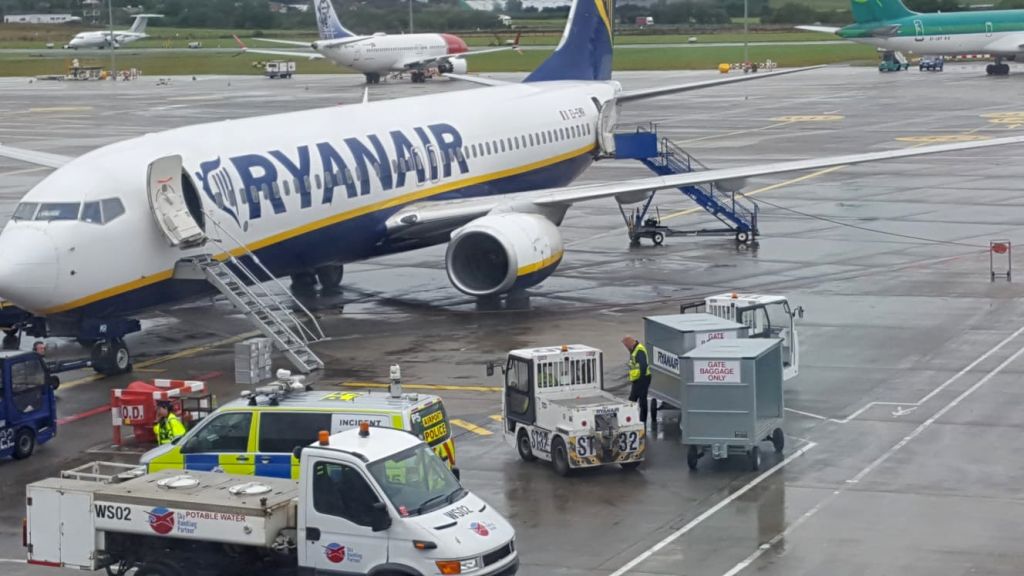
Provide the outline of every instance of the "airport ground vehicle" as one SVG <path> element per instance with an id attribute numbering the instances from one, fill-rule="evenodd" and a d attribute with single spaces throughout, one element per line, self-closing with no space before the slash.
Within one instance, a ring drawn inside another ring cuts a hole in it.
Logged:
<path id="1" fill-rule="evenodd" d="M 33 352 L 0 351 L 0 424 L 0 458 L 12 457 L 16 459 L 23 459 L 31 456 L 36 446 L 47 442 L 55 437 L 57 429 L 56 403 L 54 393 L 55 377 L 49 375 L 42 358 Z"/>
<path id="2" fill-rule="evenodd" d="M 200 576 L 332 574 L 411 576 L 466 573 L 482 576 L 512 576 L 518 567 L 514 528 L 493 508 L 460 485 L 457 472 L 448 470 L 424 442 L 405 431 L 365 426 L 330 436 L 323 430 L 318 441 L 295 450 L 303 470 L 299 481 L 199 472 L 165 471 L 126 479 L 131 473 L 109 475 L 69 473 L 27 486 L 25 542 L 28 563 L 89 570 L 107 569 L 108 574 L 146 576 Z"/>
<path id="3" fill-rule="evenodd" d="M 573 469 L 617 463 L 625 469 L 637 468 L 644 460 L 646 449 L 645 427 L 639 419 L 639 411 L 636 403 L 623 400 L 603 391 L 603 364 L 601 350 L 581 345 L 513 350 L 509 352 L 504 369 L 505 382 L 502 406 L 504 438 L 515 446 L 521 458 L 526 461 L 538 459 L 551 461 L 556 472 L 564 477 Z M 494 373 L 492 364 L 488 370 L 489 375 Z"/>
<path id="4" fill-rule="evenodd" d="M 944 61 L 944 56 L 924 56 L 919 62 L 919 71 L 936 71 L 940 72 L 943 71 Z"/>
<path id="5" fill-rule="evenodd" d="M 455 450 L 444 404 L 438 396 L 419 394 L 403 394 L 400 389 L 389 391 L 289 391 L 276 383 L 256 390 L 222 406 L 174 443 L 156 447 L 145 454 L 141 462 L 152 472 L 169 469 L 208 471 L 217 470 L 233 474 L 298 478 L 300 467 L 292 453 L 293 449 L 314 440 L 319 430 L 328 430 L 333 433 L 352 428 L 365 421 L 376 427 L 388 427 L 410 431 L 426 441 L 451 468 L 455 466 Z"/>
<path id="6" fill-rule="evenodd" d="M 909 69 L 909 62 L 901 52 L 895 51 L 884 51 L 881 56 L 881 60 L 878 66 L 879 72 L 887 72 L 905 70 Z"/>
<path id="7" fill-rule="evenodd" d="M 290 79 L 296 70 L 295 62 L 291 61 L 270 61 L 265 63 L 264 68 L 264 74 L 269 78 L 273 79 L 277 78 Z"/>

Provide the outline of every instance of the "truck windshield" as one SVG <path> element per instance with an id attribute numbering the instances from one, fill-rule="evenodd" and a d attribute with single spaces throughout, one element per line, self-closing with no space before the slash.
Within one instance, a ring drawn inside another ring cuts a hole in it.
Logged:
<path id="1" fill-rule="evenodd" d="M 414 516 L 426 513 L 457 501 L 465 496 L 465 491 L 441 459 L 425 445 L 421 444 L 388 458 L 371 463 L 368 468 L 375 481 L 381 486 L 389 500 L 403 517 Z"/>
<path id="2" fill-rule="evenodd" d="M 443 403 L 439 401 L 412 413 L 413 433 L 433 447 L 444 442 L 450 437 L 450 431 L 447 424 L 447 419 Z"/>

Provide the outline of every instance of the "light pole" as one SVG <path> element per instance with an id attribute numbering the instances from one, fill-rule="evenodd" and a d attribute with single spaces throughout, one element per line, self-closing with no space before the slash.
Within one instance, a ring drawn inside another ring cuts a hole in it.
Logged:
<path id="1" fill-rule="evenodd" d="M 409 22 L 410 26 L 409 31 L 410 34 L 414 33 L 414 25 L 413 8 L 413 4 L 414 0 L 409 0 Z"/>
<path id="2" fill-rule="evenodd" d="M 749 16 L 748 11 L 748 4 L 749 0 L 744 0 L 744 63 L 749 62 L 748 45 L 748 20 Z"/>
<path id="3" fill-rule="evenodd" d="M 109 36 L 108 40 L 111 53 L 111 77 L 116 85 L 117 75 L 115 49 L 114 27 L 113 18 L 112 0 L 108 0 L 109 26 Z"/>

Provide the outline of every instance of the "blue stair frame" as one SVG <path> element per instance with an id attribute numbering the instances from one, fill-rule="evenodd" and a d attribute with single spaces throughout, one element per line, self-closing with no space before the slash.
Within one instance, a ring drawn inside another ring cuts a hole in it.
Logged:
<path id="1" fill-rule="evenodd" d="M 689 233 L 693 235 L 735 233 L 737 240 L 744 243 L 752 242 L 758 234 L 758 205 L 741 194 L 724 190 L 712 183 L 678 187 L 679 191 L 693 200 L 702 208 L 727 226 L 725 230 L 703 230 Z M 636 159 L 658 175 L 665 176 L 709 169 L 684 150 L 666 138 L 658 138 L 653 125 L 650 129 L 639 128 L 633 133 L 615 133 L 616 149 L 615 158 Z M 632 223 L 627 219 L 632 234 L 634 229 L 644 225 L 648 209 L 653 199 L 653 194 L 636 213 Z"/>

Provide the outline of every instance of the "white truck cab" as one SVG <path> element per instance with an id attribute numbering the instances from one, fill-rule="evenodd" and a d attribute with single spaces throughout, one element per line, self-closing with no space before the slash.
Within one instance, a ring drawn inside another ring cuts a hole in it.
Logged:
<path id="1" fill-rule="evenodd" d="M 505 381 L 502 405 L 504 438 L 516 447 L 521 458 L 526 461 L 538 459 L 551 462 L 559 475 L 566 475 L 573 469 L 616 463 L 626 469 L 636 468 L 645 458 L 645 428 L 639 417 L 639 411 L 636 403 L 620 399 L 602 389 L 603 366 L 601 350 L 581 345 L 564 345 L 560 347 L 548 347 L 514 350 L 509 353 L 504 370 Z"/>
<path id="2" fill-rule="evenodd" d="M 460 485 L 457 473 L 453 473 L 428 445 L 409 432 L 366 425 L 331 436 L 325 430 L 317 443 L 296 450 L 302 470 L 299 481 L 204 472 L 165 471 L 106 476 L 78 473 L 36 482 L 27 487 L 26 545 L 30 564 L 153 576 L 200 576 L 230 574 L 331 574 L 389 576 L 422 576 L 442 574 L 471 574 L 475 576 L 513 576 L 519 567 L 513 528 L 499 513 Z"/>
<path id="3" fill-rule="evenodd" d="M 789 380 L 799 374 L 799 342 L 796 327 L 796 317 L 803 318 L 804 311 L 802 307 L 791 308 L 787 297 L 779 295 L 750 294 L 732 292 L 708 297 L 702 302 L 684 305 L 680 308 L 683 313 L 701 308 L 708 314 L 749 326 L 748 338 L 782 338 L 784 379 Z"/>

